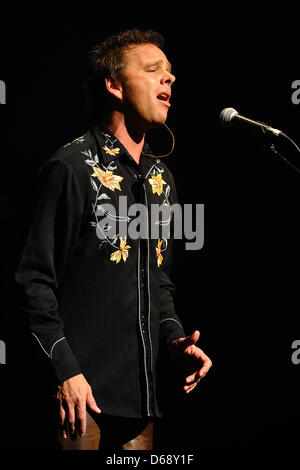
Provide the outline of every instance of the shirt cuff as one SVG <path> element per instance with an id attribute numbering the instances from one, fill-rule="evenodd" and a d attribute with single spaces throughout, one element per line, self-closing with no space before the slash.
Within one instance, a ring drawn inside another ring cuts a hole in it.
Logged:
<path id="1" fill-rule="evenodd" d="M 168 317 L 160 321 L 160 339 L 163 341 L 167 344 L 169 344 L 173 341 L 181 337 L 185 337 L 186 336 L 183 328 L 180 322 L 172 317 Z"/>
<path id="2" fill-rule="evenodd" d="M 58 381 L 60 383 L 69 378 L 82 373 L 80 368 L 66 339 L 67 338 L 63 338 L 57 341 L 52 349 L 52 353 L 49 358 L 51 364 L 53 368 Z"/>

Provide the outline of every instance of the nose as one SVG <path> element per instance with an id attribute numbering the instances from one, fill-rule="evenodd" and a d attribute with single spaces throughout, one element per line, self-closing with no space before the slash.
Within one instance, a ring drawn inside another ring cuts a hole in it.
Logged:
<path id="1" fill-rule="evenodd" d="M 176 78 L 171 72 L 168 71 L 167 70 L 162 78 L 161 83 L 163 84 L 167 84 L 171 87 L 174 82 L 175 82 Z"/>

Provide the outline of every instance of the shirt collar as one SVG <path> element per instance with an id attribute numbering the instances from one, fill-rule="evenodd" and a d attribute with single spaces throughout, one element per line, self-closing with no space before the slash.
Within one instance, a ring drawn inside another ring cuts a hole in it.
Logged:
<path id="1" fill-rule="evenodd" d="M 128 151 L 123 145 L 105 125 L 101 122 L 94 126 L 93 131 L 95 135 L 103 156 L 104 163 L 108 164 L 121 156 L 125 154 L 132 158 Z M 142 153 L 151 154 L 151 150 L 145 141 L 143 148 Z"/>

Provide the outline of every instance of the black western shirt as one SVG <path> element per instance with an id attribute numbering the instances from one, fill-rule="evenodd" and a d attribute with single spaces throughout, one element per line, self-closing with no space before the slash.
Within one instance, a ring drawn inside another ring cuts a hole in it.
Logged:
<path id="1" fill-rule="evenodd" d="M 176 191 L 172 174 L 161 160 L 142 154 L 139 166 L 119 141 L 102 124 L 98 124 L 83 136 L 59 149 L 40 170 L 40 194 L 34 218 L 15 277 L 21 295 L 20 310 L 27 318 L 33 341 L 38 345 L 37 350 L 51 363 L 58 383 L 82 372 L 91 387 L 99 408 L 106 414 L 125 417 L 160 416 L 156 396 L 156 364 L 160 342 L 167 343 L 184 335 L 184 331 L 174 308 L 173 299 L 174 286 L 169 278 L 172 258 L 172 238 L 152 236 L 151 227 L 169 225 L 172 214 L 171 205 L 176 202 Z M 162 205 L 168 214 L 158 219 L 150 215 L 152 205 Z M 130 207 L 142 208 L 140 212 L 134 212 Z M 148 153 L 149 149 L 146 143 L 143 152 Z"/>

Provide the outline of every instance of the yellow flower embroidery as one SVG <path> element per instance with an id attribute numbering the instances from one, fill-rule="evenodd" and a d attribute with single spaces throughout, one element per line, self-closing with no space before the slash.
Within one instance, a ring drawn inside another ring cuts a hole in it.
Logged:
<path id="1" fill-rule="evenodd" d="M 114 262 L 115 261 L 117 265 L 119 263 L 122 258 L 125 263 L 128 257 L 128 251 L 131 247 L 128 245 L 126 245 L 127 242 L 125 237 L 124 239 L 120 238 L 120 249 L 112 253 L 110 257 L 110 260 Z"/>
<path id="2" fill-rule="evenodd" d="M 162 263 L 163 259 L 163 257 L 161 253 L 161 247 L 163 242 L 164 241 L 159 239 L 157 245 L 156 249 L 157 261 L 157 262 L 159 268 Z"/>
<path id="3" fill-rule="evenodd" d="M 162 194 L 163 190 L 163 185 L 167 183 L 162 179 L 162 174 L 160 173 L 156 175 L 154 175 L 148 180 L 152 187 L 152 190 L 153 194 L 157 193 L 159 197 Z"/>
<path id="4" fill-rule="evenodd" d="M 120 152 L 120 148 L 115 148 L 111 149 L 106 146 L 103 147 L 103 148 L 107 154 L 112 155 L 110 156 L 114 156 L 116 155 Z"/>
<path id="5" fill-rule="evenodd" d="M 106 170 L 105 172 L 99 168 L 95 167 L 93 167 L 94 172 L 91 176 L 97 177 L 102 184 L 106 187 L 113 191 L 116 189 L 121 190 L 119 183 L 123 180 L 123 177 L 116 175 L 114 175 L 112 171 L 110 171 Z"/>

